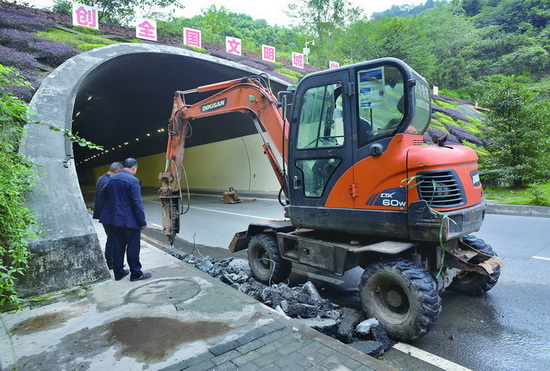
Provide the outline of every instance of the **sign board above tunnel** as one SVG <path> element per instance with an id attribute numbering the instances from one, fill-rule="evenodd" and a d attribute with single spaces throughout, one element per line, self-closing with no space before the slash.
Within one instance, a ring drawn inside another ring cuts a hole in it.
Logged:
<path id="1" fill-rule="evenodd" d="M 148 40 L 157 41 L 157 24 L 155 20 L 142 18 L 136 18 L 136 37 L 139 38 Z"/>
<path id="2" fill-rule="evenodd" d="M 73 25 L 88 27 L 96 29 L 99 29 L 98 16 L 98 12 L 97 8 L 77 3 L 73 3 L 72 11 L 72 15 Z"/>
<path id="3" fill-rule="evenodd" d="M 241 39 L 233 37 L 226 36 L 226 52 L 232 54 L 238 55 L 242 55 L 242 44 Z"/>
<path id="4" fill-rule="evenodd" d="M 188 28 L 184 28 L 183 36 L 184 40 L 184 44 L 187 45 L 196 47 L 201 48 L 201 31 L 199 30 Z"/>

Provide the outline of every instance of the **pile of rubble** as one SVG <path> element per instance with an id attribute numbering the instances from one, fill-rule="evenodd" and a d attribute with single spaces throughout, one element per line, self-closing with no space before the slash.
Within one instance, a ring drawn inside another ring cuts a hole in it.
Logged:
<path id="1" fill-rule="evenodd" d="M 218 279 L 236 289 L 250 296 L 289 317 L 296 319 L 313 328 L 327 335 L 337 339 L 359 350 L 372 356 L 381 356 L 390 346 L 390 341 L 385 331 L 375 318 L 365 319 L 364 314 L 352 308 L 340 307 L 329 300 L 322 298 L 315 286 L 309 281 L 302 285 L 291 287 L 284 283 L 275 284 L 268 286 L 256 281 L 247 270 L 247 266 L 236 261 L 232 258 L 220 259 L 214 259 L 207 256 L 199 258 L 190 253 L 184 256 L 177 254 L 177 258 Z"/>

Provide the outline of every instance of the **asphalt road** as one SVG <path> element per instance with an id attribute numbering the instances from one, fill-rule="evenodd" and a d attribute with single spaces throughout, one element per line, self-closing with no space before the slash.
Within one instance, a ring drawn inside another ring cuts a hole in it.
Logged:
<path id="1" fill-rule="evenodd" d="M 550 218 L 487 215 L 482 228 L 476 235 L 489 243 L 506 264 L 502 271 L 499 281 L 493 289 L 481 297 L 470 297 L 450 292 L 442 292 L 443 312 L 435 328 L 427 335 L 411 343 L 415 347 L 473 370 L 535 370 L 550 369 L 550 317 L 547 313 L 550 300 Z M 282 207 L 273 199 L 247 199 L 241 204 L 228 205 L 221 202 L 221 196 L 193 195 L 189 212 L 181 218 L 181 233 L 175 244 L 175 248 L 187 251 L 193 249 L 204 255 L 220 257 L 229 255 L 227 247 L 235 232 L 245 230 L 250 222 L 268 219 L 281 219 L 283 214 Z M 143 198 L 150 229 L 144 232 L 144 238 L 152 242 L 164 243 L 160 229 L 160 203 L 156 195 L 146 193 Z M 328 277 L 328 287 L 353 301 L 353 295 L 348 295 L 357 285 L 361 270 L 357 267 L 342 277 Z M 319 272 L 313 272 L 313 278 L 320 279 Z M 299 273 L 304 267 L 296 267 L 295 272 Z M 245 254 L 240 253 L 238 257 L 245 259 Z M 385 357 L 393 357 L 391 350 Z"/>
<path id="2" fill-rule="evenodd" d="M 550 300 L 550 218 L 523 217 L 488 215 L 481 230 L 476 235 L 489 243 L 506 264 L 496 286 L 484 296 L 474 298 L 447 292 L 442 293 L 443 305 L 443 312 L 437 325 L 428 335 L 411 343 L 415 346 L 475 370 L 537 370 L 550 369 L 550 317 L 548 311 Z"/>

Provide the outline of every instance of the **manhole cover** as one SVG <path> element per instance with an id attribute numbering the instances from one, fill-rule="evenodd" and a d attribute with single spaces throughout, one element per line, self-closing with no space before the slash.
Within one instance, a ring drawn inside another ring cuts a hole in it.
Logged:
<path id="1" fill-rule="evenodd" d="M 201 289 L 199 285 L 192 281 L 181 279 L 165 279 L 163 280 L 157 280 L 139 287 L 129 292 L 126 296 L 126 302 L 131 303 L 154 304 L 158 305 L 175 304 L 179 304 L 192 298 L 198 294 Z"/>

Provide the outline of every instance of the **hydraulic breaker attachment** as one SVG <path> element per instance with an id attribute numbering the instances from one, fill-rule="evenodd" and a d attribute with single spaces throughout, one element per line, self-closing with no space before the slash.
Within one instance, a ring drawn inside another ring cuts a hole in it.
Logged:
<path id="1" fill-rule="evenodd" d="M 159 197 L 161 201 L 163 230 L 164 234 L 167 235 L 170 245 L 172 246 L 176 235 L 179 231 L 179 226 L 180 206 L 179 208 L 180 190 L 174 190 L 170 187 L 170 183 L 174 180 L 171 173 L 164 172 L 159 175 L 162 185 L 159 191 Z"/>

